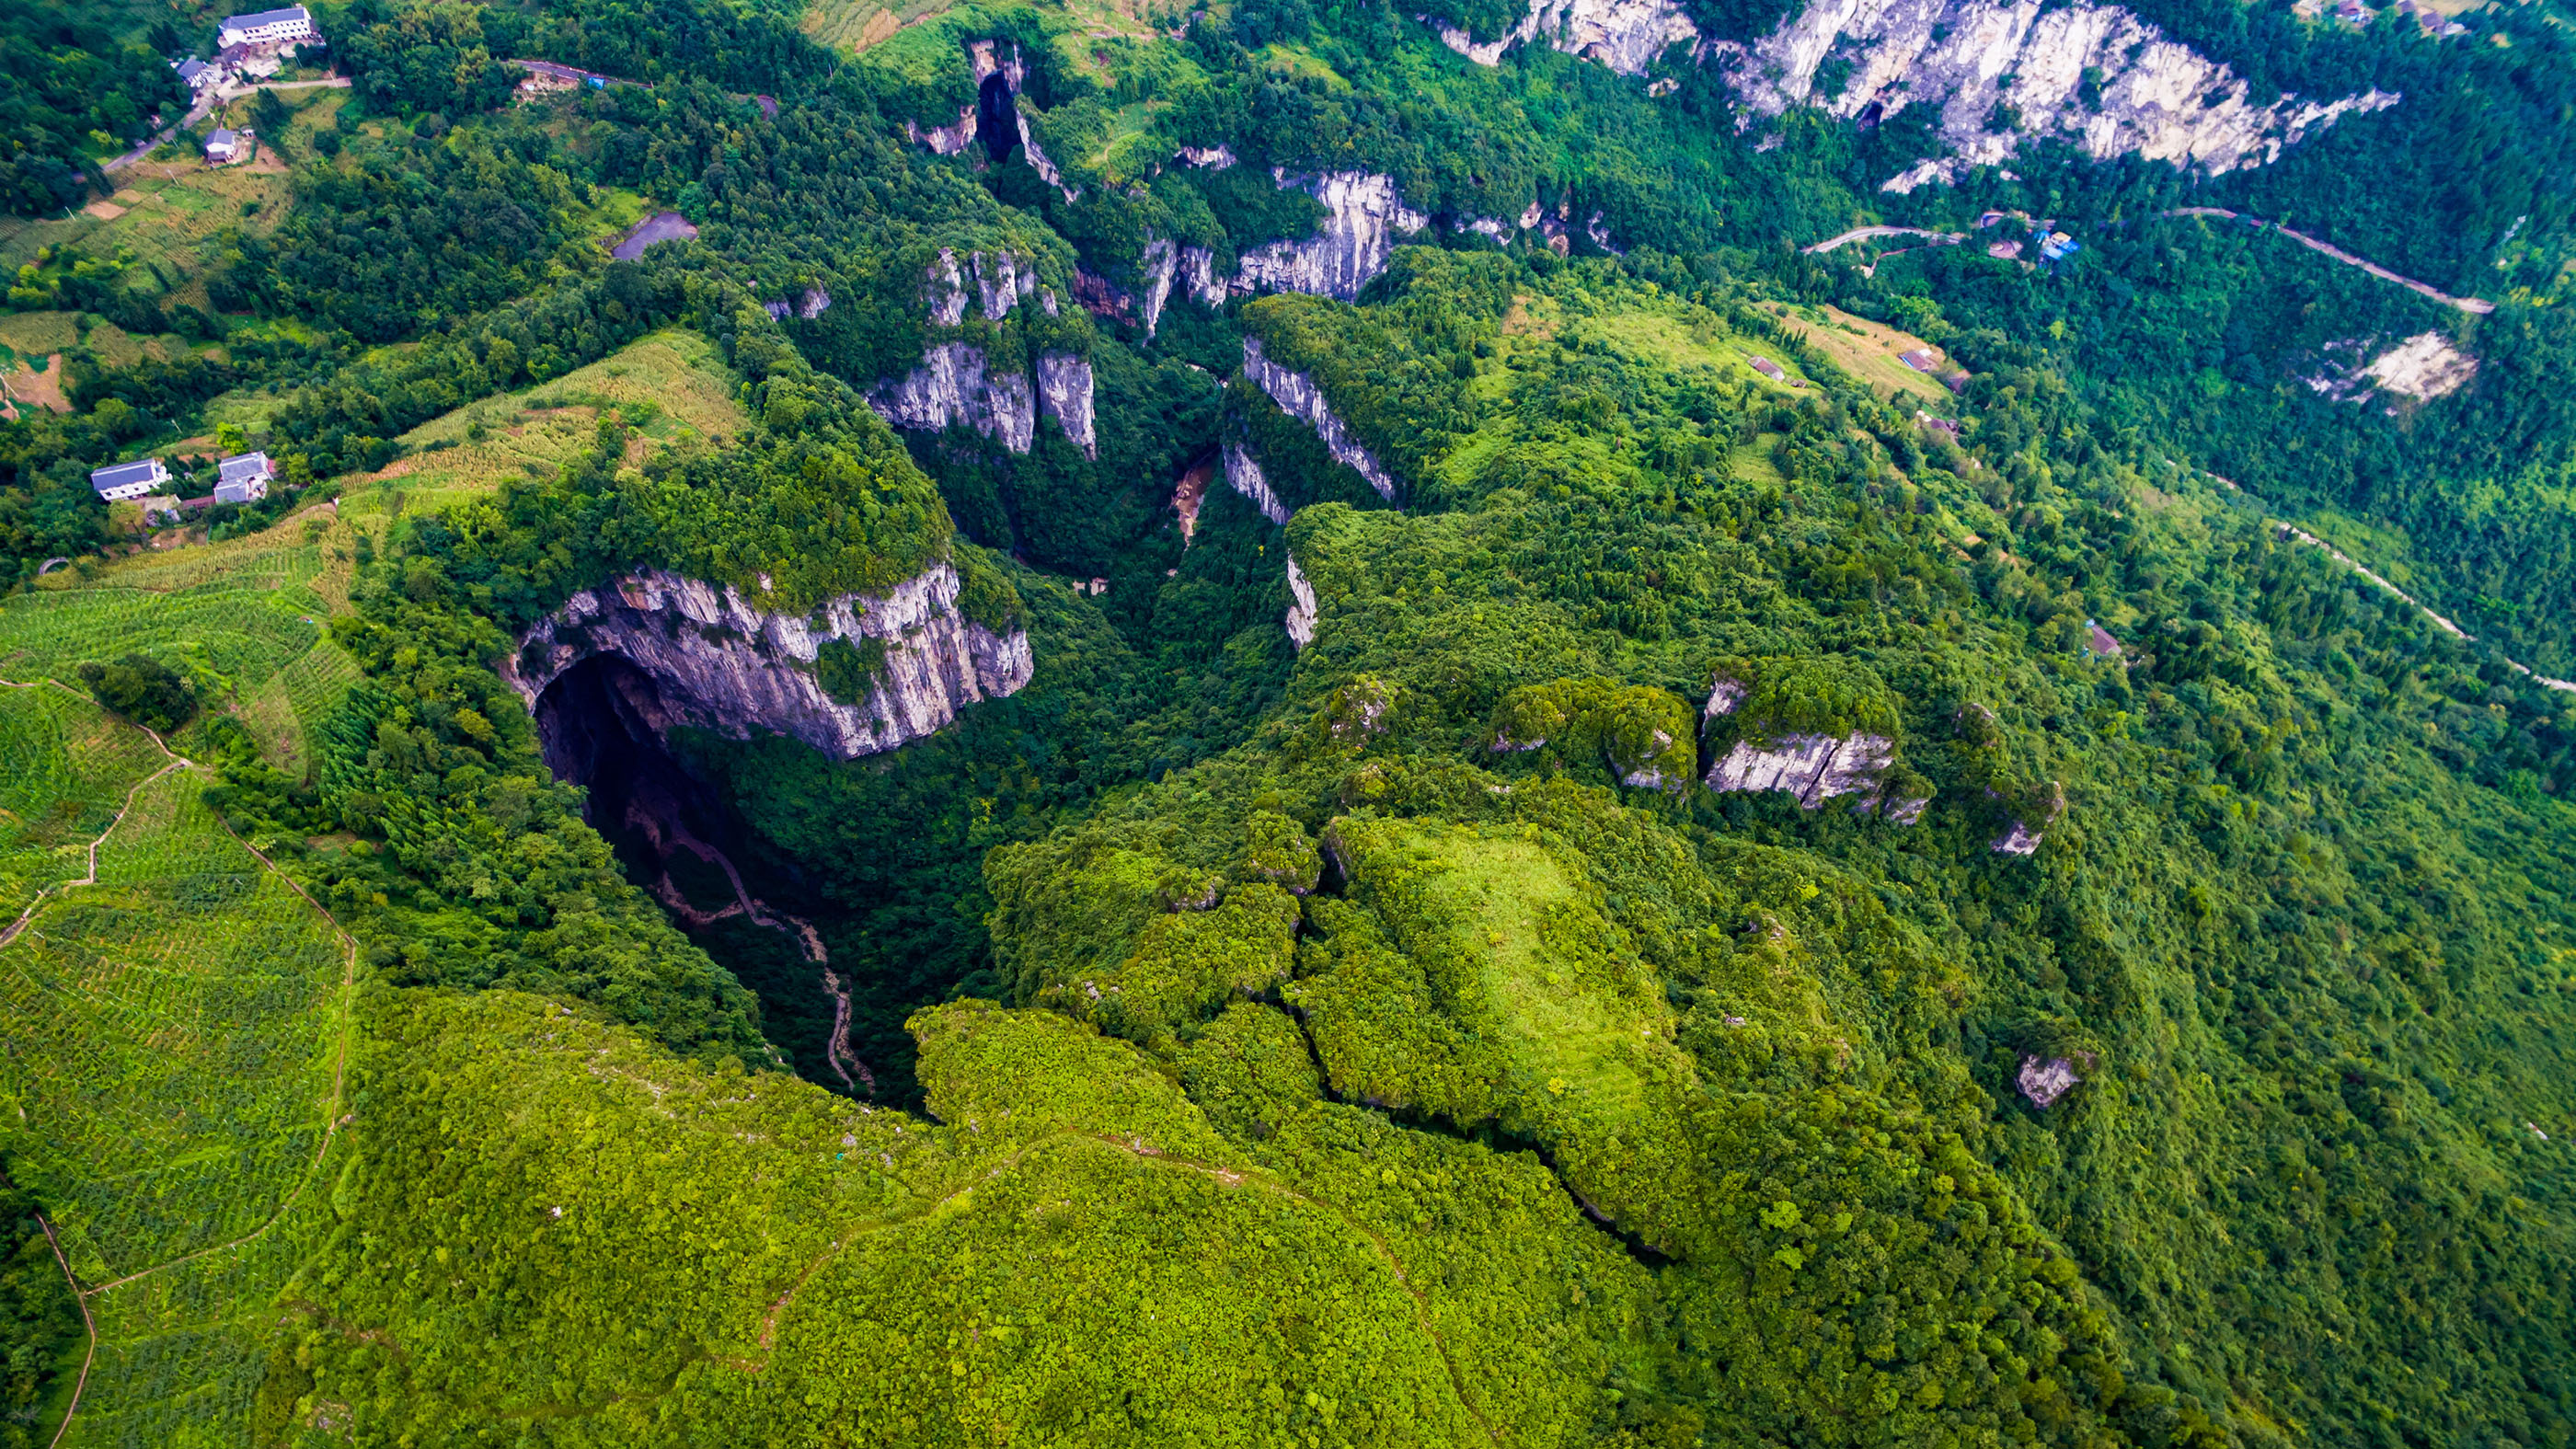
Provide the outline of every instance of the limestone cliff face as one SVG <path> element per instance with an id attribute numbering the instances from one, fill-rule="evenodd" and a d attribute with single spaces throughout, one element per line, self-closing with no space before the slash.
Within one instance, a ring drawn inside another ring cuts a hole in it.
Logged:
<path id="1" fill-rule="evenodd" d="M 1290 511 L 1270 487 L 1262 470 L 1240 442 L 1229 441 L 1222 450 L 1224 471 L 1229 487 L 1255 504 L 1266 518 L 1275 525 L 1283 526 L 1289 521 Z"/>
<path id="2" fill-rule="evenodd" d="M 1026 632 L 997 633 L 962 617 L 956 606 L 961 584 L 954 567 L 941 563 L 881 596 L 844 596 L 803 617 L 764 610 L 732 589 L 658 570 L 642 571 L 575 595 L 527 635 L 503 674 L 532 706 L 554 680 L 586 659 L 603 654 L 621 655 L 654 680 L 667 716 L 656 726 L 693 725 L 738 740 L 779 733 L 844 760 L 886 751 L 936 732 L 972 702 L 1011 695 L 1029 682 L 1034 664 Z M 884 655 L 867 696 L 845 705 L 826 693 L 813 669 L 824 644 L 836 638 Z"/>
<path id="3" fill-rule="evenodd" d="M 1395 245 L 1428 225 L 1428 216 L 1405 207 L 1393 178 L 1376 173 L 1338 172 L 1316 177 L 1293 177 L 1282 170 L 1273 173 L 1280 185 L 1305 189 L 1328 209 L 1311 239 L 1270 243 L 1243 256 L 1230 290 L 1239 295 L 1263 291 L 1296 291 L 1354 301 L 1361 289 L 1383 271 Z"/>
<path id="4" fill-rule="evenodd" d="M 1312 585 L 1302 573 L 1292 555 L 1287 561 L 1287 580 L 1292 596 L 1292 604 L 1285 616 L 1285 628 L 1294 648 L 1299 651 L 1312 642 L 1319 620 L 1318 598 Z"/>
<path id="5" fill-rule="evenodd" d="M 1865 816 L 1876 812 L 1894 824 L 1914 825 L 1928 804 L 1929 797 L 1889 799 L 1887 776 L 1896 758 L 1892 739 L 1864 731 L 1844 737 L 1806 733 L 1784 734 L 1767 741 L 1741 739 L 1709 769 L 1704 782 L 1718 793 L 1777 791 L 1793 795 L 1805 810 L 1819 809 L 1828 799 L 1856 795 L 1855 812 Z M 1749 692 L 1741 682 L 1722 677 L 1715 681 L 1704 717 L 1712 719 L 1732 713 Z"/>
<path id="6" fill-rule="evenodd" d="M 1286 412 L 1311 426 L 1335 460 L 1356 470 L 1385 500 L 1394 500 L 1396 483 L 1377 460 L 1352 437 L 1346 425 L 1333 413 L 1310 375 L 1285 368 L 1267 358 L 1259 338 L 1247 336 L 1243 344 L 1245 376 L 1257 384 Z"/>
<path id="7" fill-rule="evenodd" d="M 1056 419 L 1066 434 L 1087 456 L 1096 460 L 1098 456 L 1094 411 L 1094 374 L 1089 360 L 1069 353 L 1051 351 L 1041 354 L 1036 365 L 1040 404 L 1047 415 Z"/>
<path id="8" fill-rule="evenodd" d="M 1059 168 L 1044 154 L 1033 131 L 1028 114 L 1023 111 L 1017 117 L 1018 131 L 1028 163 L 1046 183 L 1058 189 L 1069 203 L 1079 201 L 1080 188 L 1066 184 Z"/>
<path id="9" fill-rule="evenodd" d="M 1719 793 L 1775 791 L 1793 794 L 1804 809 L 1818 809 L 1826 800 L 1843 795 L 1860 795 L 1871 805 L 1882 789 L 1884 772 L 1893 761 L 1893 742 L 1881 736 L 1857 733 L 1847 738 L 1808 734 L 1786 734 L 1764 745 L 1751 740 L 1740 741 L 1710 769 L 1706 783 Z"/>
<path id="10" fill-rule="evenodd" d="M 1542 38 L 1559 51 L 1593 60 L 1624 76 L 1640 76 L 1670 44 L 1699 40 L 1697 28 L 1671 0 L 1531 0 L 1529 11 L 1513 29 L 1494 41 L 1478 43 L 1465 31 L 1444 26 L 1438 30 L 1444 45 L 1484 66 L 1496 66 L 1504 53 L 1521 43 Z"/>
<path id="11" fill-rule="evenodd" d="M 960 342 L 933 345 L 925 351 L 923 365 L 899 381 L 882 384 L 870 398 L 871 405 L 894 427 L 935 432 L 961 422 L 1016 453 L 1026 454 L 1034 444 L 1037 399 L 1027 375 L 989 374 L 983 349 Z"/>
<path id="12" fill-rule="evenodd" d="M 936 431 L 961 423 L 1021 454 L 1031 451 L 1041 408 L 1087 456 L 1097 458 L 1093 370 L 1088 359 L 1066 352 L 1045 352 L 1036 361 L 1035 376 L 992 369 L 984 349 L 966 341 L 951 341 L 927 346 L 921 366 L 902 378 L 881 383 L 870 395 L 870 404 L 890 425 L 911 430 Z M 961 326 L 971 305 L 985 322 L 1001 323 L 1017 305 L 1033 298 L 1052 317 L 1058 309 L 1053 289 L 1041 287 L 1031 257 L 1004 252 L 959 255 L 943 248 L 928 269 L 923 295 L 930 322 L 945 329 Z"/>
<path id="13" fill-rule="evenodd" d="M 2291 96 L 2258 107 L 2243 79 L 2122 8 L 2083 1 L 2046 9 L 2036 0 L 1813 0 L 1796 17 L 1749 48 L 1725 41 L 1708 47 L 1712 62 L 1725 67 L 1755 112 L 1775 114 L 1796 103 L 1814 104 L 1840 117 L 1876 124 L 1915 104 L 1939 109 L 1941 133 L 1955 156 L 1917 167 L 1890 181 L 1892 191 L 1956 177 L 1959 164 L 2000 164 L 2025 136 L 2060 136 L 2101 160 L 2127 154 L 2220 172 L 2275 161 L 2284 147 L 2344 114 L 2395 105 L 2400 97 L 2376 91 L 2322 103 Z M 1838 95 L 1824 96 L 1815 89 L 1818 70 L 1837 55 L 1855 63 Z M 2019 115 L 2018 129 L 1998 132 L 1987 127 L 1999 102 Z M 2100 79 L 2088 96 L 2084 75 L 2090 68 Z"/>

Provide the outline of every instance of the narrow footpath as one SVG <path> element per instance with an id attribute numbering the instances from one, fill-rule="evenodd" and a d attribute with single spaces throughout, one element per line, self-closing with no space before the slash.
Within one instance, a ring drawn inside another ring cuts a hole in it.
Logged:
<path id="1" fill-rule="evenodd" d="M 2282 538 L 2293 538 L 2322 549 L 2337 562 L 2413 608 L 2441 630 L 2464 642 L 2475 642 L 2475 638 L 2449 619 L 2379 574 L 2317 536 L 2281 519 L 2265 520 Z M 2576 682 L 2542 675 L 2518 661 L 2499 655 L 2508 667 L 2548 689 L 2576 694 Z M 2256 497 L 2228 478 L 2202 470 L 2203 475 L 2250 499 Z"/>
<path id="2" fill-rule="evenodd" d="M 2495 311 L 2495 304 L 2482 299 L 2456 297 L 2372 263 L 2321 240 L 2281 225 L 2226 209 L 2211 207 L 2189 207 L 2159 213 L 2168 217 L 2186 216 L 2213 217 L 2247 221 L 2258 227 L 2275 231 L 2340 262 L 2360 269 L 2375 277 L 2398 284 L 2430 299 L 2472 314 L 2487 314 Z"/>

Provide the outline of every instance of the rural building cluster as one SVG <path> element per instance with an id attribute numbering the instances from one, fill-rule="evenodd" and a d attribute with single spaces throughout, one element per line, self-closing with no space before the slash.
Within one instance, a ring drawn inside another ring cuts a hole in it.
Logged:
<path id="1" fill-rule="evenodd" d="M 306 7 L 299 6 L 228 16 L 217 26 L 217 53 L 211 61 L 189 55 L 170 62 L 201 107 L 226 84 L 253 82 L 273 75 L 303 48 L 323 48 L 328 44 Z M 206 140 L 205 155 L 209 164 L 223 165 L 249 156 L 252 132 L 218 129 Z"/>
<path id="2" fill-rule="evenodd" d="M 90 476 L 94 490 L 103 501 L 113 502 L 144 499 L 146 516 L 164 512 L 201 510 L 220 504 L 244 504 L 264 500 L 276 475 L 275 465 L 265 452 L 256 451 L 222 457 L 217 464 L 217 480 L 211 494 L 192 499 L 152 498 L 174 477 L 159 457 L 131 460 L 95 469 Z"/>

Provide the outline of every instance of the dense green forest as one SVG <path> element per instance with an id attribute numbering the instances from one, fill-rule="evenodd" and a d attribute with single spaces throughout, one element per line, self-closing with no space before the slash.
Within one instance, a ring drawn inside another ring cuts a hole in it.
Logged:
<path id="1" fill-rule="evenodd" d="M 1484 66 L 1378 3 L 855 11 L 695 0 L 356 4 L 319 10 L 346 92 L 263 101 L 264 180 L 167 157 L 124 215 L 195 196 L 185 246 L 120 217 L 16 223 L 0 465 L 0 1201 L 0 1442 L 91 1444 L 809 1443 L 2563 1445 L 2576 1441 L 2576 689 L 2576 414 L 2566 401 L 2576 53 L 2542 6 L 2482 8 L 2446 41 L 2393 13 L 2360 28 L 2236 0 L 2143 0 L 2130 9 L 2273 97 L 2403 94 L 2224 175 L 2045 143 L 1901 196 L 1879 184 L 1944 146 L 1919 106 L 1882 125 L 1749 111 L 1718 57 L 1674 43 L 1631 76 L 1537 38 Z M 111 11 L 21 16 L 19 166 L 58 211 L 96 193 L 46 118 L 135 74 L 106 134 L 177 97 Z M 87 474 L 147 454 L 186 474 L 254 445 L 278 462 L 272 497 L 139 531 Z M 2240 210 L 2493 309 L 2464 312 L 2247 222 L 2183 208 Z M 1702 38 L 1752 42 L 1795 7 L 1691 3 Z M 597 70 L 615 83 L 521 95 L 521 56 Z M 2043 218 L 2082 242 L 2061 262 L 1988 252 Z M 662 211 L 694 230 L 621 261 L 609 244 Z M 1481 2 L 1431 12 L 1487 40 L 1523 17 Z M 2412 391 L 2369 369 L 2402 345 L 2443 363 Z M 1871 222 L 1966 233 L 1802 250 Z"/>

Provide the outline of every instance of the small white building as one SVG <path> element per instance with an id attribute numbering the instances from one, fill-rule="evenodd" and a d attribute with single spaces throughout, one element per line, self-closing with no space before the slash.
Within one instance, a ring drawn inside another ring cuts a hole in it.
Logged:
<path id="1" fill-rule="evenodd" d="M 304 6 L 286 8 L 232 16 L 222 21 L 219 30 L 219 45 L 226 47 L 243 44 L 278 44 L 319 38 L 319 33 Z"/>
<path id="2" fill-rule="evenodd" d="M 93 486 L 99 497 L 107 501 L 121 501 L 151 493 L 171 477 L 159 458 L 155 457 L 130 461 L 96 469 L 90 475 Z"/>
<path id="3" fill-rule="evenodd" d="M 218 503 L 245 503 L 265 498 L 275 469 L 263 451 L 223 458 L 218 464 L 218 479 L 213 496 Z"/>
<path id="4" fill-rule="evenodd" d="M 239 136 L 232 129 L 218 128 L 207 137 L 204 148 L 205 161 L 210 165 L 224 165 L 236 160 L 242 149 Z"/>
<path id="5" fill-rule="evenodd" d="M 173 67 L 181 79 L 190 86 L 192 92 L 200 92 L 213 85 L 220 79 L 221 73 L 217 68 L 194 58 L 187 58 L 173 63 Z"/>

